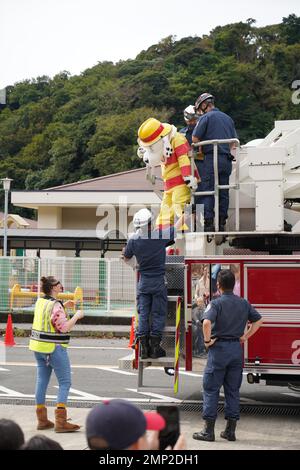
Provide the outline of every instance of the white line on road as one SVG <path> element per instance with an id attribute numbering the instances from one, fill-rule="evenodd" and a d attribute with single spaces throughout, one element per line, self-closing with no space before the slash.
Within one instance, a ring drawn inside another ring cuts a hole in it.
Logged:
<path id="1" fill-rule="evenodd" d="M 180 369 L 179 374 L 181 375 L 185 375 L 187 376 L 200 378 L 204 376 L 203 375 L 190 372 L 184 371 L 182 371 Z"/>
<path id="2" fill-rule="evenodd" d="M 4 397 L 8 395 L 12 397 L 22 397 L 25 395 L 21 393 L 11 389 L 7 388 L 3 386 L 0 386 L 0 391 L 4 392 L 5 393 L 0 393 L 0 396 L 2 396 Z"/>
<path id="3" fill-rule="evenodd" d="M 300 398 L 300 393 L 294 392 L 285 392 L 280 394 L 283 395 L 295 397 Z"/>
<path id="4" fill-rule="evenodd" d="M 93 400 L 102 400 L 103 398 L 90 393 L 81 391 L 73 388 L 70 388 L 70 392 L 74 394 L 74 393 L 79 396 L 74 398 L 80 399 Z M 58 386 L 54 386 L 54 388 L 59 388 Z"/>
<path id="5" fill-rule="evenodd" d="M 163 395 L 150 392 L 141 392 L 136 389 L 126 388 L 126 390 L 144 395 L 154 397 L 152 398 L 157 398 L 167 402 L 171 402 L 180 403 L 183 401 L 172 397 L 170 397 Z"/>
<path id="6" fill-rule="evenodd" d="M 130 348 L 124 347 L 114 347 L 96 346 L 69 346 L 68 349 L 87 349 L 94 350 L 92 349 L 101 350 L 127 350 Z M 24 345 L 15 345 L 14 348 L 23 348 L 28 349 L 28 346 Z"/>
<path id="7" fill-rule="evenodd" d="M 9 371 L 9 369 L 4 368 L 0 367 L 0 371 Z"/>
<path id="8" fill-rule="evenodd" d="M 137 374 L 132 372 L 124 371 L 116 368 L 108 367 L 97 366 L 97 369 L 107 371 L 121 374 L 126 375 L 136 376 Z"/>

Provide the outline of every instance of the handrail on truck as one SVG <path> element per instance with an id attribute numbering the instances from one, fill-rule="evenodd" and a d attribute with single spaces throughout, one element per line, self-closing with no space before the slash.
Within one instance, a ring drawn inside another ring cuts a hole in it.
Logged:
<path id="1" fill-rule="evenodd" d="M 194 204 L 194 196 L 214 196 L 215 200 L 215 229 L 217 233 L 219 230 L 219 191 L 223 189 L 233 189 L 236 191 L 235 196 L 235 229 L 238 233 L 240 224 L 240 199 L 239 195 L 240 183 L 239 179 L 240 167 L 240 161 L 239 157 L 240 149 L 240 141 L 236 137 L 231 139 L 216 139 L 197 142 L 192 144 L 193 149 L 195 149 L 207 145 L 213 145 L 213 158 L 215 189 L 212 191 L 201 191 L 192 193 L 192 204 Z M 236 149 L 235 182 L 234 184 L 223 185 L 219 185 L 218 164 L 218 144 L 231 144 L 236 143 Z M 192 174 L 194 174 L 195 166 L 195 156 L 194 152 L 191 156 Z"/>

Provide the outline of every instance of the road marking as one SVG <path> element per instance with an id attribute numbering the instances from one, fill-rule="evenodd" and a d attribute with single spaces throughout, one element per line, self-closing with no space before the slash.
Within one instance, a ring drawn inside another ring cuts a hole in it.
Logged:
<path id="1" fill-rule="evenodd" d="M 185 375 L 187 376 L 200 378 L 204 376 L 203 375 L 190 372 L 184 371 L 182 371 L 180 369 L 179 374 L 181 375 Z"/>
<path id="2" fill-rule="evenodd" d="M 89 349 L 94 350 L 92 349 L 101 350 L 126 350 L 129 348 L 127 347 L 114 347 L 96 346 L 86 346 L 88 347 L 82 346 L 68 346 L 68 349 Z M 28 349 L 28 346 L 24 345 L 15 345 L 14 348 L 23 348 Z"/>
<path id="3" fill-rule="evenodd" d="M 126 390 L 144 395 L 154 397 L 152 398 L 157 398 L 166 402 L 171 402 L 180 403 L 183 401 L 172 397 L 170 397 L 150 392 L 143 392 L 139 391 L 136 389 L 126 388 Z"/>
<path id="4" fill-rule="evenodd" d="M 89 364 L 71 364 L 71 370 L 72 368 L 93 369 L 98 369 L 100 368 L 104 370 L 107 369 L 118 369 L 118 366 L 105 365 Z M 0 365 L 16 366 L 29 367 L 35 367 L 38 365 L 34 362 L 35 363 L 29 362 L 9 362 L 1 363 L 0 361 Z"/>
<path id="5" fill-rule="evenodd" d="M 11 389 L 7 388 L 3 386 L 0 386 L 0 391 L 4 392 L 5 393 L 0 393 L 0 396 L 2 396 L 4 397 L 8 395 L 12 397 L 24 397 L 24 394 L 21 393 Z"/>
<path id="6" fill-rule="evenodd" d="M 295 397 L 300 398 L 300 391 L 299 393 L 295 392 L 285 392 L 280 394 L 283 395 Z"/>
<path id="7" fill-rule="evenodd" d="M 136 376 L 137 375 L 136 373 L 124 371 L 119 369 L 110 367 L 106 367 L 98 366 L 97 369 L 107 371 L 121 374 L 126 375 Z"/>
<path id="8" fill-rule="evenodd" d="M 0 367 L 0 371 L 9 371 L 9 369 L 4 368 Z"/>
<path id="9" fill-rule="evenodd" d="M 79 396 L 71 397 L 74 398 L 78 399 L 95 400 L 101 400 L 105 399 L 105 398 L 97 396 L 93 394 L 86 392 L 81 391 L 73 388 L 70 388 L 70 392 L 74 394 L 74 393 Z M 54 388 L 58 388 L 60 387 L 55 385 Z M 70 396 L 69 398 L 71 398 Z"/>

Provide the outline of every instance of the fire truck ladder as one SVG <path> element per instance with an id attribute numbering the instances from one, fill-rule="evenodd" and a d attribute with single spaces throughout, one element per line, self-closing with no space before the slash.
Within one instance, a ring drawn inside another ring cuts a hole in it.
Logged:
<path id="1" fill-rule="evenodd" d="M 219 232 L 219 191 L 226 189 L 235 189 L 235 229 L 238 233 L 240 224 L 240 197 L 239 193 L 240 185 L 239 177 L 240 157 L 239 159 L 240 142 L 236 137 L 231 139 L 219 139 L 203 141 L 192 144 L 194 150 L 200 147 L 208 145 L 213 145 L 213 159 L 214 173 L 215 189 L 212 191 L 201 191 L 192 193 L 192 204 L 194 204 L 194 196 L 214 196 L 215 200 L 215 231 Z M 235 182 L 234 184 L 223 185 L 219 185 L 218 166 L 218 144 L 236 144 L 236 149 Z M 191 157 L 192 170 L 192 174 L 194 174 L 195 166 L 195 159 L 197 159 L 197 153 L 194 151 Z"/>
<path id="2" fill-rule="evenodd" d="M 181 307 L 182 299 L 178 296 L 168 296 L 168 306 L 170 305 L 174 306 L 175 303 L 176 308 L 168 308 L 167 320 L 162 339 L 162 347 L 166 350 L 167 356 L 156 359 L 149 358 L 145 359 L 140 359 L 139 349 L 138 351 L 138 391 L 140 391 L 151 388 L 157 388 L 170 391 L 177 393 L 178 391 L 179 377 L 179 370 L 180 348 L 179 342 L 180 336 L 180 327 Z M 149 386 L 143 385 L 143 379 L 144 369 L 150 366 L 154 366 L 174 369 L 174 382 L 173 387 L 157 386 L 153 385 L 153 383 Z M 169 324 L 173 324 L 173 326 L 169 326 Z"/>

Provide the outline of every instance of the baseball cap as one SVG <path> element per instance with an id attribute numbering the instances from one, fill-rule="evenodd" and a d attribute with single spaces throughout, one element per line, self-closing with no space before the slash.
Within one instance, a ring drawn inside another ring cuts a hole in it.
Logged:
<path id="1" fill-rule="evenodd" d="M 133 404 L 125 400 L 119 399 L 106 401 L 101 404 L 94 407 L 88 414 L 86 422 L 86 434 L 88 442 L 92 438 L 101 438 L 107 444 L 104 449 L 118 450 L 122 450 L 127 448 L 137 441 L 139 438 L 145 434 L 146 430 L 154 430 L 159 431 L 165 428 L 166 423 L 163 417 L 159 414 L 155 412 L 148 412 L 144 413 L 137 407 Z"/>

